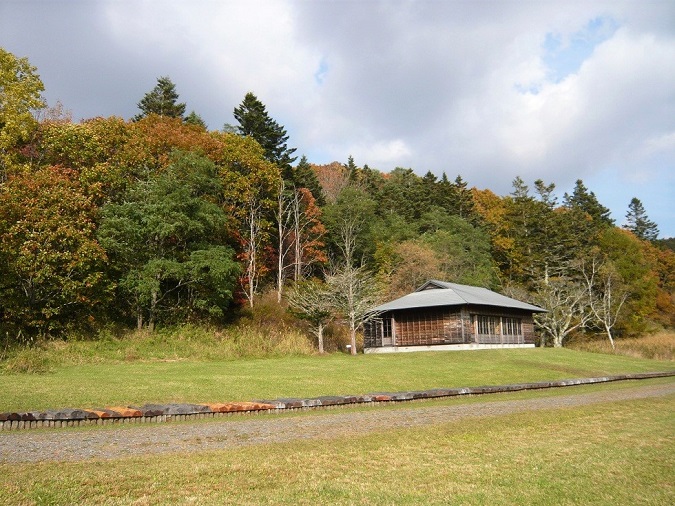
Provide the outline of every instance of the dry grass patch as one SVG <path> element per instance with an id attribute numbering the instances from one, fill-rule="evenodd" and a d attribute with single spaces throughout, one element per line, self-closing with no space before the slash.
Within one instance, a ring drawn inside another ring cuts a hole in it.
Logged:
<path id="1" fill-rule="evenodd" d="M 590 341 L 579 340 L 571 343 L 572 348 L 582 351 L 613 354 L 630 357 L 669 361 L 675 360 L 675 332 L 671 331 L 662 331 L 658 333 L 637 338 L 616 339 L 615 343 L 616 347 L 613 351 L 608 340 L 595 339 Z"/>

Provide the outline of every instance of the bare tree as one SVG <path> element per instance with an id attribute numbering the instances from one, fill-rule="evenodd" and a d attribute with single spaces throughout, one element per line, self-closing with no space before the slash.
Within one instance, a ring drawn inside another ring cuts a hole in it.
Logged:
<path id="1" fill-rule="evenodd" d="M 603 327 L 614 351 L 615 343 L 612 333 L 612 329 L 617 322 L 623 306 L 629 296 L 629 292 L 621 286 L 621 279 L 611 264 L 604 263 L 594 258 L 589 265 L 582 264 L 582 273 L 585 280 L 590 310 L 596 322 Z"/>
<path id="2" fill-rule="evenodd" d="M 582 283 L 566 277 L 546 278 L 538 288 L 536 294 L 536 302 L 549 312 L 534 314 L 535 323 L 552 339 L 553 347 L 562 347 L 567 336 L 576 330 L 585 326 L 593 316 L 588 306 L 588 294 L 586 286 Z"/>
<path id="3" fill-rule="evenodd" d="M 291 308 L 299 317 L 305 319 L 313 325 L 313 332 L 317 338 L 319 353 L 324 353 L 324 344 L 323 333 L 325 328 L 334 318 L 334 304 L 331 289 L 326 284 L 316 280 L 309 280 L 295 285 L 293 289 L 289 291 L 288 297 L 288 301 Z"/>
<path id="4" fill-rule="evenodd" d="M 247 237 L 243 240 L 244 254 L 246 265 L 245 272 L 245 276 L 242 280 L 244 285 L 243 287 L 245 295 L 249 302 L 251 308 L 254 304 L 254 297 L 256 294 L 260 276 L 258 258 L 258 254 L 262 247 L 264 237 L 262 219 L 262 203 L 257 199 L 253 198 L 248 201 L 246 216 L 244 220 L 247 228 Z"/>
<path id="5" fill-rule="evenodd" d="M 374 276 L 362 266 L 356 267 L 348 263 L 344 263 L 325 278 L 331 289 L 333 302 L 336 312 L 348 324 L 350 332 L 351 354 L 356 355 L 356 333 L 365 323 L 378 315 L 373 310 L 380 300 L 380 291 Z"/>
<path id="6" fill-rule="evenodd" d="M 294 188 L 291 195 L 286 190 L 283 180 L 279 188 L 277 209 L 276 211 L 278 251 L 277 274 L 277 302 L 281 302 L 286 277 L 287 263 L 287 258 L 293 247 L 293 242 L 291 238 L 295 226 L 293 222 L 296 218 L 296 213 L 293 205 L 295 200 L 297 200 L 297 193 Z"/>

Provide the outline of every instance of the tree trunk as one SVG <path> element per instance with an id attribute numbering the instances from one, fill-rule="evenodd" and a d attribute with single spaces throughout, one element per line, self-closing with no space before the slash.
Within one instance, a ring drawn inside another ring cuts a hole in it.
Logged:
<path id="1" fill-rule="evenodd" d="M 606 333 L 610 342 L 611 346 L 613 351 L 615 351 L 615 344 L 611 331 L 611 327 L 605 324 Z"/>
<path id="2" fill-rule="evenodd" d="M 323 331 L 324 327 L 322 323 L 319 323 L 318 326 L 317 330 L 318 346 L 318 350 L 320 354 L 324 354 L 324 344 Z"/>
<path id="3" fill-rule="evenodd" d="M 356 345 L 356 328 L 352 325 L 350 325 L 350 336 L 351 348 L 350 352 L 352 356 L 357 354 Z"/>

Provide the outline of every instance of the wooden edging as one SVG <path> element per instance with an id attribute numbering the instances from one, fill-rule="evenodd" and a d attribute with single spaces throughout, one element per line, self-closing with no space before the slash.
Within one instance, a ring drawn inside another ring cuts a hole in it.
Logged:
<path id="1" fill-rule="evenodd" d="M 54 428 L 123 423 L 153 423 L 208 418 L 236 414 L 278 413 L 286 411 L 337 407 L 348 405 L 401 402 L 468 395 L 477 395 L 585 385 L 617 381 L 646 379 L 675 376 L 675 370 L 666 372 L 636 373 L 610 376 L 503 385 L 456 388 L 439 388 L 427 390 L 390 393 L 376 393 L 361 395 L 333 396 L 324 396 L 312 398 L 290 398 L 258 401 L 202 404 L 149 404 L 139 407 L 112 407 L 89 409 L 70 409 L 0 413 L 0 431 L 42 428 Z"/>

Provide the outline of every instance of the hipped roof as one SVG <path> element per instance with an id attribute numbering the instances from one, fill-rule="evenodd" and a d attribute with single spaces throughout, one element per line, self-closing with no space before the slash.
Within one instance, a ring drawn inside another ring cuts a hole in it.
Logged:
<path id="1" fill-rule="evenodd" d="M 534 305 L 505 296 L 484 288 L 434 280 L 430 280 L 412 293 L 377 307 L 373 310 L 379 313 L 396 310 L 430 307 L 448 306 L 477 305 L 518 309 L 534 312 L 546 312 L 546 310 Z"/>

